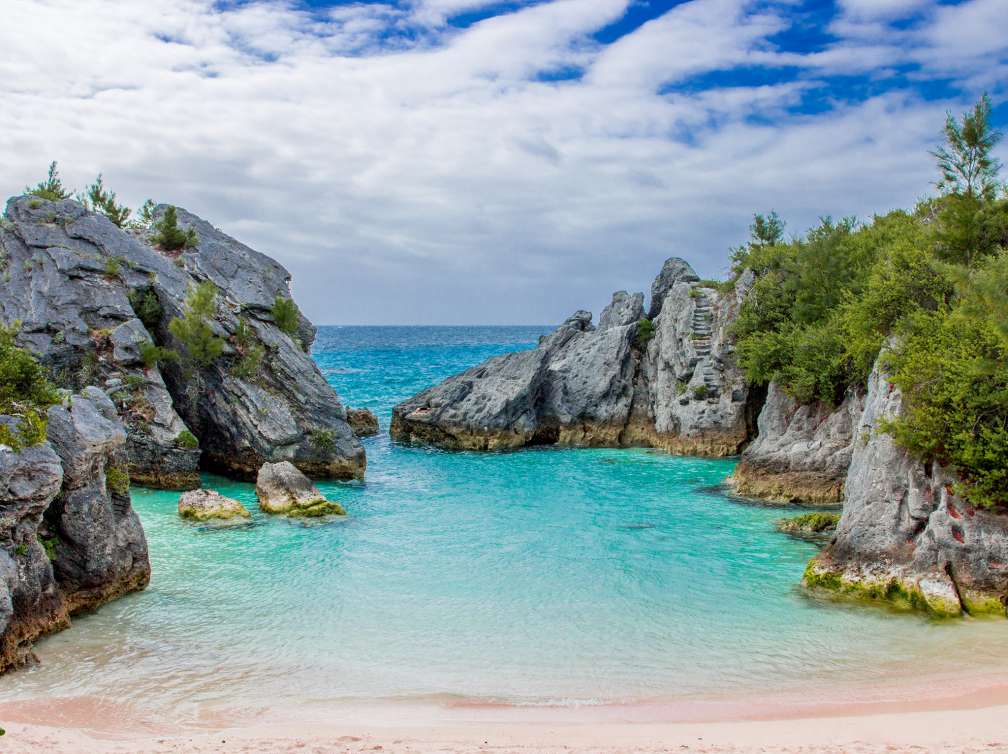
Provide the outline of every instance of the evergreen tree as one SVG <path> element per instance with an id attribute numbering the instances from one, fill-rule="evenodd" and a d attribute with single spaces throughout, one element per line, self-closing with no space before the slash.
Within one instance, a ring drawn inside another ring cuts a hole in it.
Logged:
<path id="1" fill-rule="evenodd" d="M 944 130 L 947 145 L 939 146 L 932 154 L 937 160 L 942 176 L 936 186 L 945 193 L 960 194 L 987 200 L 995 199 L 998 187 L 997 179 L 1000 163 L 991 153 L 1002 137 L 1002 133 L 992 127 L 990 122 L 991 106 L 989 98 L 985 93 L 971 111 L 964 113 L 960 123 L 949 111 Z"/>
<path id="2" fill-rule="evenodd" d="M 46 180 L 40 182 L 34 187 L 26 187 L 25 192 L 32 195 L 52 201 L 60 201 L 70 198 L 71 193 L 64 188 L 58 170 L 56 160 L 50 163 Z"/>

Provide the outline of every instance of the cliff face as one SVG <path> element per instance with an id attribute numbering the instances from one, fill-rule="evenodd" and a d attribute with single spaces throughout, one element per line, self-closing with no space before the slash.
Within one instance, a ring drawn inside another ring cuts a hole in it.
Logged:
<path id="1" fill-rule="evenodd" d="M 198 487 L 198 465 L 240 478 L 252 479 L 263 462 L 289 460 L 314 477 L 362 478 L 366 463 L 363 448 L 346 422 L 346 411 L 307 353 L 315 330 L 303 316 L 292 337 L 276 325 L 270 312 L 277 297 L 289 298 L 289 273 L 276 262 L 234 240 L 183 209 L 178 211 L 180 225 L 197 229 L 199 245 L 180 253 L 164 253 L 152 247 L 147 237 L 126 232 L 73 201 L 50 202 L 34 197 L 17 197 L 7 204 L 8 219 L 0 229 L 3 276 L 0 283 L 0 321 L 22 323 L 19 344 L 33 352 L 54 374 L 59 385 L 76 389 L 95 382 L 107 388 L 126 424 L 130 474 L 136 482 L 165 488 Z M 140 346 L 152 343 L 181 350 L 167 324 L 184 312 L 188 295 L 202 281 L 211 281 L 217 290 L 216 309 L 209 325 L 225 342 L 223 354 L 210 365 L 194 369 L 175 361 L 145 367 Z M 237 335 L 240 328 L 265 354 L 254 371 L 240 374 L 236 367 L 242 354 Z M 199 438 L 199 450 L 186 441 L 188 430 Z"/>
<path id="2" fill-rule="evenodd" d="M 39 636 L 67 627 L 73 614 L 93 609 L 125 593 L 146 587 L 150 574 L 145 536 L 130 501 L 126 471 L 126 432 L 110 399 L 97 388 L 88 388 L 49 410 L 48 441 L 17 453 L 0 445 L 0 673 L 32 659 L 31 644 Z"/>
<path id="3" fill-rule="evenodd" d="M 864 398 L 856 388 L 849 390 L 840 406 L 836 407 L 821 403 L 800 405 L 776 384 L 771 384 L 757 422 L 758 435 L 746 448 L 729 482 L 738 494 L 785 503 L 805 503 L 819 505 L 839 505 L 843 499 L 843 491 L 853 448 L 855 432 L 863 409 Z"/>
<path id="4" fill-rule="evenodd" d="M 954 493 L 955 470 L 916 461 L 879 429 L 883 420 L 899 416 L 903 410 L 901 392 L 887 380 L 878 363 L 870 377 L 864 409 L 857 424 L 845 490 L 843 511 L 835 539 L 810 563 L 805 576 L 806 584 L 856 596 L 882 600 L 943 615 L 990 613 L 1004 615 L 1008 599 L 1008 516 L 976 508 Z"/>
<path id="5" fill-rule="evenodd" d="M 442 447 L 491 450 L 546 444 L 570 446 L 653 446 L 676 452 L 721 455 L 735 454 L 747 440 L 750 421 L 745 380 L 731 357 L 732 345 L 726 330 L 750 281 L 745 280 L 727 297 L 698 285 L 698 278 L 685 261 L 670 258 L 652 287 L 652 330 L 643 324 L 643 295 L 618 291 L 593 328 L 589 312 L 579 311 L 539 343 L 536 349 L 495 357 L 398 405 L 393 412 L 391 435 L 401 442 L 422 442 Z"/>

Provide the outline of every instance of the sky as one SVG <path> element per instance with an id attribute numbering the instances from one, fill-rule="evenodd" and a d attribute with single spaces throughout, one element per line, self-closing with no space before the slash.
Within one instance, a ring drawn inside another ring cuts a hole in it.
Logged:
<path id="1" fill-rule="evenodd" d="M 379 0 L 372 2 L 215 2 L 203 0 L 4 0 L 0 45 L 0 190 L 7 197 L 42 178 L 49 162 L 57 159 L 66 183 L 83 188 L 99 171 L 121 199 L 136 207 L 146 198 L 182 206 L 287 266 L 299 306 L 317 324 L 551 324 L 584 307 L 598 314 L 615 289 L 646 290 L 667 256 L 683 256 L 705 277 L 724 277 L 731 247 L 745 241 L 753 212 L 776 210 L 798 234 L 825 215 L 865 217 L 912 204 L 932 190 L 937 174 L 932 156 L 948 109 L 959 114 L 987 91 L 1000 126 L 1008 121 L 1008 0 L 841 0 L 821 3 L 792 0 Z"/>

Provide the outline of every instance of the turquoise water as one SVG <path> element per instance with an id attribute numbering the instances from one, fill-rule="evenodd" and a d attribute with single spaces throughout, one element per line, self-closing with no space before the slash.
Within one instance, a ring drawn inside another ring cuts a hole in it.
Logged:
<path id="1" fill-rule="evenodd" d="M 154 578 L 148 591 L 115 602 L 38 645 L 41 666 L 0 680 L 0 699 L 84 695 L 139 700 L 194 720 L 207 705 L 253 707 L 264 704 L 454 696 L 518 703 L 596 702 L 647 698 L 688 699 L 806 689 L 846 683 L 880 684 L 930 668 L 964 674 L 1003 662 L 1008 644 L 1004 623 L 937 623 L 878 610 L 819 604 L 795 587 L 814 546 L 778 534 L 772 526 L 782 511 L 735 501 L 717 491 L 734 461 L 669 457 L 644 450 L 539 450 L 483 455 L 396 447 L 386 435 L 393 404 L 441 378 L 496 353 L 532 345 L 541 328 L 323 328 L 315 345 L 318 364 L 348 403 L 378 412 L 384 434 L 365 441 L 369 462 L 366 484 L 321 484 L 325 492 L 351 512 L 346 521 L 309 526 L 259 514 L 252 486 L 209 477 L 206 483 L 243 501 L 254 514 L 248 527 L 217 529 L 183 523 L 176 514 L 177 494 L 135 489 L 133 499 L 149 538 Z"/>

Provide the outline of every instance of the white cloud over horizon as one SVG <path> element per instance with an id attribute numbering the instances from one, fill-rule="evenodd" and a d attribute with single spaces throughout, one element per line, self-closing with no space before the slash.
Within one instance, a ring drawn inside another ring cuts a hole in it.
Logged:
<path id="1" fill-rule="evenodd" d="M 50 159 L 58 159 L 67 182 L 82 187 L 98 173 L 133 206 L 148 196 L 185 207 L 289 267 L 301 308 L 317 323 L 550 323 L 581 307 L 599 311 L 615 288 L 645 290 L 667 256 L 685 256 L 703 276 L 724 273 L 730 246 L 744 240 L 752 212 L 776 208 L 798 232 L 825 214 L 862 216 L 909 204 L 929 190 L 935 173 L 927 150 L 937 142 L 946 109 L 962 110 L 985 88 L 999 101 L 1007 95 L 1008 43 L 995 27 L 1005 0 L 974 0 L 951 7 L 913 0 L 844 0 L 830 24 L 831 43 L 806 50 L 784 49 L 776 37 L 797 22 L 793 3 L 697 0 L 679 5 L 605 44 L 594 33 L 623 19 L 629 0 L 555 0 L 516 7 L 461 28 L 449 23 L 458 12 L 485 11 L 494 4 L 479 0 L 420 0 L 407 4 L 352 4 L 313 13 L 282 1 L 221 7 L 207 0 L 112 2 L 100 0 L 6 0 L 0 63 L 2 183 L 8 196 L 39 179 Z M 835 89 L 831 77 L 856 77 L 865 95 Z M 945 87 L 945 96 L 927 96 L 933 81 Z"/>

